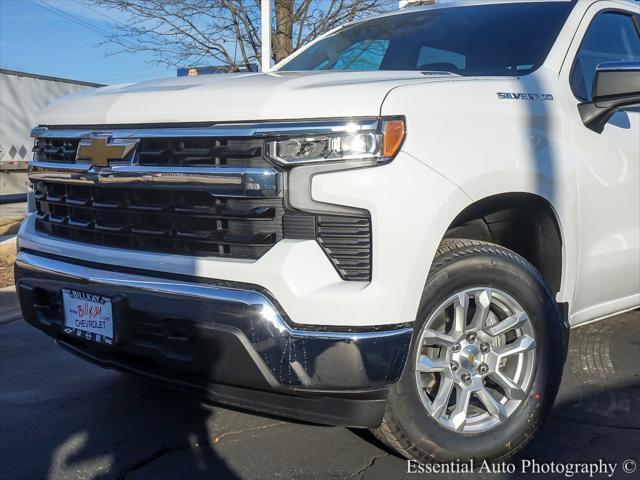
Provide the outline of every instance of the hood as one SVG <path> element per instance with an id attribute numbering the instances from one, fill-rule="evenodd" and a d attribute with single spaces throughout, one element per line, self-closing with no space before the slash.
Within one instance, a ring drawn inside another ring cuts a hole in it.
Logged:
<path id="1" fill-rule="evenodd" d="M 428 78 L 420 72 L 377 72 L 289 72 L 222 74 L 174 78 L 133 84 L 115 85 L 81 92 L 55 101 L 44 110 L 36 121 L 40 125 L 108 125 L 207 122 L 227 122 L 368 116 L 377 116 L 386 94 L 394 87 L 408 83 L 442 81 L 460 78 L 446 75 Z"/>

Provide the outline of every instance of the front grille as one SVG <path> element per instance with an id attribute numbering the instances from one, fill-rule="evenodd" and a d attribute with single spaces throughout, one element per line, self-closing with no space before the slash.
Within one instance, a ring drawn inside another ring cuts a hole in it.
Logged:
<path id="1" fill-rule="evenodd" d="M 79 138 L 40 138 L 35 141 L 33 150 L 34 154 L 34 161 L 58 163 L 75 163 L 76 154 L 80 140 Z"/>
<path id="2" fill-rule="evenodd" d="M 134 160 L 135 164 L 147 166 L 219 166 L 242 167 L 261 167 L 270 166 L 262 156 L 263 141 L 259 139 L 220 139 L 209 137 L 159 137 L 157 138 L 141 138 L 137 147 Z M 42 162 L 65 163 L 75 163 L 78 146 L 80 138 L 38 138 L 34 147 L 34 160 Z"/>
<path id="3" fill-rule="evenodd" d="M 76 241 L 121 248 L 193 255 L 214 255 L 253 259 L 259 258 L 282 238 L 282 199 L 237 199 L 216 197 L 204 191 L 192 190 L 163 190 L 87 186 L 40 181 L 34 184 L 34 196 L 36 208 L 36 228 L 48 234 Z"/>
<path id="4" fill-rule="evenodd" d="M 220 165 L 229 166 L 257 167 L 266 165 L 266 161 L 262 157 L 262 148 L 263 142 L 259 140 L 224 140 L 205 137 L 201 138 L 158 138 L 142 139 L 138 148 L 137 163 L 141 165 L 165 165 L 198 166 Z"/>
<path id="5" fill-rule="evenodd" d="M 371 220 L 368 215 L 349 217 L 310 214 L 286 210 L 282 186 L 286 184 L 286 172 L 268 162 L 263 155 L 265 138 L 253 137 L 252 128 L 229 128 L 227 137 L 224 128 L 176 127 L 108 130 L 99 127 L 82 130 L 41 129 L 34 143 L 34 160 L 29 177 L 34 186 L 37 230 L 56 237 L 89 244 L 134 250 L 198 256 L 214 256 L 257 260 L 283 238 L 317 240 L 343 280 L 367 281 L 371 280 L 372 260 Z M 81 141 L 91 149 L 96 136 L 110 143 L 132 139 L 136 147 L 123 158 L 106 158 L 107 167 L 93 167 L 90 158 L 75 159 Z"/>

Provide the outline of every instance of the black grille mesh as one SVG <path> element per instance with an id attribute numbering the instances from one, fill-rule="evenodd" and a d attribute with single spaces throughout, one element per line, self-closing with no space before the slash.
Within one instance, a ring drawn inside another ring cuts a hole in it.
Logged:
<path id="1" fill-rule="evenodd" d="M 281 199 L 236 199 L 218 198 L 204 191 L 161 190 L 93 187 L 47 182 L 37 182 L 34 186 L 34 196 L 36 207 L 36 228 L 49 234 L 93 244 L 132 249 L 194 255 L 213 255 L 255 259 L 260 257 L 282 238 L 282 220 L 283 208 Z"/>
<path id="2" fill-rule="evenodd" d="M 220 140 L 207 137 L 203 138 L 156 138 L 142 139 L 137 150 L 137 163 L 141 165 L 157 166 L 161 165 L 206 166 L 217 165 L 251 167 L 259 167 L 268 165 L 262 157 L 262 140 Z"/>
<path id="3" fill-rule="evenodd" d="M 262 156 L 263 141 L 258 139 L 218 139 L 210 137 L 163 137 L 161 138 L 144 138 L 140 139 L 135 155 L 134 162 L 140 165 L 151 166 L 213 166 L 266 167 L 270 165 Z M 35 141 L 34 152 L 34 159 L 41 162 L 74 163 L 78 146 L 80 140 L 71 138 L 40 138 Z"/>
<path id="4" fill-rule="evenodd" d="M 79 142 L 79 139 L 65 138 L 40 138 L 35 141 L 33 150 L 34 154 L 34 160 L 44 162 L 74 163 Z"/>

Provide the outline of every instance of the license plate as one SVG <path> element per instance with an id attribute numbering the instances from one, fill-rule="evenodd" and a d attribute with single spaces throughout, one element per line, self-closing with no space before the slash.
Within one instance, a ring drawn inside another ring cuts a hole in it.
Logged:
<path id="1" fill-rule="evenodd" d="M 114 329 L 111 300 L 107 297 L 96 294 L 69 289 L 62 289 L 64 314 L 64 333 L 105 345 L 112 345 L 114 341 Z"/>

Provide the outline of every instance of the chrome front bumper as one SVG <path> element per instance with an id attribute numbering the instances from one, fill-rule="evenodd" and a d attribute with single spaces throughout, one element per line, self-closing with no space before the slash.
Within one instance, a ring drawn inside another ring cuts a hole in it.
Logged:
<path id="1" fill-rule="evenodd" d="M 129 272 L 125 269 L 74 263 L 73 259 L 45 257 L 33 252 L 21 251 L 16 258 L 16 283 L 24 316 L 28 322 L 70 347 L 88 354 L 125 363 L 132 357 L 148 360 L 173 377 L 194 374 L 204 382 L 282 391 L 323 392 L 354 392 L 382 389 L 398 380 L 403 370 L 412 334 L 412 328 L 372 328 L 368 330 L 337 328 L 312 329 L 292 328 L 285 313 L 267 291 L 257 286 L 214 281 L 197 277 L 157 278 L 146 272 Z M 64 334 L 60 294 L 61 287 L 74 288 L 114 298 L 117 335 L 115 347 L 104 347 Z M 136 325 L 154 323 L 165 334 L 151 338 L 138 333 Z"/>

